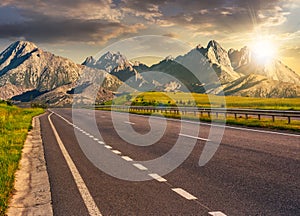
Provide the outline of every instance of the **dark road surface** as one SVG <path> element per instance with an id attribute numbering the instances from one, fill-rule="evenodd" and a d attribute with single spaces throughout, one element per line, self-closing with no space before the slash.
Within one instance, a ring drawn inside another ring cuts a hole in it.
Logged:
<path id="1" fill-rule="evenodd" d="M 300 215 L 300 134 L 232 127 L 226 127 L 222 141 L 216 153 L 208 163 L 200 167 L 198 163 L 211 126 L 205 123 L 200 125 L 200 132 L 194 137 L 185 137 L 194 133 L 196 123 L 184 122 L 185 134 L 179 135 L 182 122 L 178 120 L 168 120 L 166 130 L 161 138 L 155 144 L 147 146 L 139 146 L 133 145 L 122 139 L 115 130 L 110 112 L 102 111 L 96 111 L 96 120 L 99 131 L 98 133 L 89 122 L 93 117 L 93 110 L 78 110 L 76 123 L 72 119 L 72 109 L 53 109 L 53 114 L 45 115 L 40 118 L 46 161 L 50 180 L 54 215 L 119 215 L 273 215 Z M 171 149 L 179 138 L 186 142 L 193 141 L 197 143 L 188 157 L 179 167 L 164 176 L 156 175 L 167 164 L 160 164 L 158 170 L 143 162 L 161 157 Z M 138 133 L 146 135 L 150 130 L 148 117 L 130 115 L 130 121 L 124 121 L 124 113 L 114 113 L 116 124 L 132 128 Z M 100 166 L 105 170 L 120 171 L 131 178 L 143 176 L 148 176 L 149 181 L 128 181 L 114 177 L 99 169 L 88 159 L 80 145 L 94 146 L 95 150 L 88 153 L 95 157 L 99 156 Z M 154 126 L 162 124 L 165 120 L 158 118 L 151 120 Z M 63 154 L 54 130 L 55 130 L 67 152 Z M 69 155 L 71 161 L 67 162 L 65 154 Z M 72 162 L 75 167 L 70 169 Z M 129 138 L 135 138 L 128 134 Z"/>

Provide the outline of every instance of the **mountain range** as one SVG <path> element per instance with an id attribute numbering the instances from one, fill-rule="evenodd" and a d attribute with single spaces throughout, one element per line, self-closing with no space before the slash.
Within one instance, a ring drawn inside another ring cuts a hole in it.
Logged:
<path id="1" fill-rule="evenodd" d="M 140 62 L 132 62 L 119 52 L 107 52 L 99 58 L 89 57 L 80 65 L 69 60 L 38 48 L 35 44 L 25 41 L 18 41 L 12 44 L 0 54 L 0 98 L 23 102 L 37 100 L 55 106 L 60 106 L 72 103 L 74 95 L 82 94 L 81 101 L 85 103 L 95 100 L 89 97 L 89 92 L 97 89 L 96 104 L 112 99 L 116 93 L 139 91 L 188 91 L 204 93 L 220 94 L 223 90 L 226 95 L 234 95 L 260 97 L 300 97 L 300 76 L 279 60 L 274 59 L 265 64 L 257 63 L 251 50 L 246 47 L 239 50 L 231 49 L 227 52 L 218 42 L 211 40 L 206 47 L 199 45 L 187 53 L 175 58 L 169 56 L 156 64 L 148 66 Z M 95 82 L 99 78 L 102 83 L 100 88 Z"/>

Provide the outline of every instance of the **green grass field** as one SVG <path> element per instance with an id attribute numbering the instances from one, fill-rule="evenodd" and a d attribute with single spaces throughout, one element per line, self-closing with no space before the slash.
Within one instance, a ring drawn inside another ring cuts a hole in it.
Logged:
<path id="1" fill-rule="evenodd" d="M 136 93 L 129 95 L 123 95 L 111 101 L 106 103 L 108 105 L 112 104 L 121 105 L 127 104 L 136 105 L 151 105 L 158 106 L 156 105 L 179 106 L 193 106 L 195 105 L 201 107 L 216 107 L 239 108 L 264 109 L 285 110 L 300 110 L 300 98 L 253 98 L 249 97 L 229 96 L 223 97 L 212 95 L 199 94 L 195 93 L 172 92 L 168 93 L 162 92 L 146 92 L 142 93 Z"/>
<path id="2" fill-rule="evenodd" d="M 14 175 L 18 167 L 18 164 L 21 157 L 22 148 L 26 138 L 27 133 L 30 129 L 33 116 L 39 115 L 45 111 L 39 108 L 33 109 L 23 109 L 13 106 L 9 106 L 4 102 L 0 100 L 0 215 L 5 215 L 5 212 L 8 206 L 8 201 L 11 194 L 13 190 L 14 179 Z"/>
<path id="3" fill-rule="evenodd" d="M 154 92 L 146 92 L 142 93 L 136 93 L 129 95 L 123 95 L 118 97 L 112 101 L 106 103 L 107 106 L 112 104 L 117 105 L 156 106 L 196 106 L 205 108 L 216 107 L 260 109 L 283 110 L 300 110 L 300 98 L 256 98 L 246 97 L 230 96 L 222 97 L 213 95 L 209 95 L 192 93 L 186 93 L 178 92 L 174 93 Z M 275 129 L 282 129 L 287 130 L 300 131 L 300 120 L 292 120 L 291 124 L 288 124 L 287 119 L 276 119 L 274 123 L 271 118 L 263 118 L 260 120 L 254 117 L 250 117 L 246 119 L 242 116 L 236 119 L 229 115 L 226 120 L 227 124 L 250 126 L 251 127 L 261 127 Z M 182 118 L 194 120 L 199 119 L 202 121 L 212 121 L 208 116 L 183 115 Z M 181 118 L 181 115 L 163 113 L 164 116 L 172 118 Z M 148 115 L 152 113 L 142 112 L 133 112 L 137 114 L 144 114 Z M 161 115 L 156 113 L 155 115 Z"/>

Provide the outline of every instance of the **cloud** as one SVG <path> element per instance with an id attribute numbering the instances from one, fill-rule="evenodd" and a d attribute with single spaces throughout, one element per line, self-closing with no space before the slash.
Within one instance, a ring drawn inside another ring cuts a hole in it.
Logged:
<path id="1" fill-rule="evenodd" d="M 142 29 L 148 29 L 145 32 L 156 34 L 164 34 L 164 32 L 179 32 L 178 29 L 182 31 L 187 31 L 186 34 L 197 36 L 234 35 L 236 33 L 248 32 L 255 27 L 267 28 L 281 25 L 286 22 L 289 12 L 286 8 L 290 5 L 295 5 L 295 1 L 289 0 L 205 0 L 201 1 L 189 0 L 184 1 L 180 0 L 144 0 L 146 1 L 135 0 L 50 0 L 44 1 L 38 0 L 2 0 L 0 3 L 0 38 L 16 38 L 23 37 L 29 40 L 40 42 L 75 41 L 80 41 L 96 43 L 104 43 L 113 38 L 121 38 L 133 34 L 141 32 Z M 171 37 L 178 37 L 179 36 L 169 33 Z"/>
<path id="2" fill-rule="evenodd" d="M 136 17 L 142 17 L 146 20 L 152 22 L 163 16 L 163 15 L 159 9 L 159 6 L 164 3 L 164 1 L 154 0 L 143 1 L 137 0 L 122 0 L 119 6 L 123 13 L 129 14 Z"/>
<path id="3" fill-rule="evenodd" d="M 104 20 L 94 19 L 90 20 L 66 18 L 58 17 L 58 18 L 41 14 L 31 11 L 22 11 L 22 15 L 26 17 L 22 22 L 12 23 L 0 23 L 0 37 L 4 39 L 10 38 L 15 39 L 22 37 L 22 38 L 36 42 L 55 42 L 55 43 L 71 41 L 95 43 L 105 43 L 110 39 L 129 34 L 134 33 L 144 28 L 144 24 L 136 24 L 128 26 L 118 22 L 109 22 Z"/>
<path id="4" fill-rule="evenodd" d="M 64 1 L 52 0 L 48 1 L 26 0 L 21 1 L 5 0 L 0 3 L 0 11 L 6 11 L 6 13 L 1 13 L 0 18 L 0 38 L 5 39 L 24 39 L 36 42 L 60 43 L 65 42 L 84 42 L 102 44 L 106 43 L 109 39 L 125 36 L 136 33 L 140 30 L 145 28 L 143 24 L 128 24 L 120 22 L 122 14 L 115 6 L 111 0 L 91 0 L 87 1 L 79 0 L 70 0 Z"/>
<path id="5" fill-rule="evenodd" d="M 141 1 L 135 0 L 123 0 L 121 4 L 124 11 L 129 12 L 133 15 L 145 18 L 145 19 L 163 27 L 179 26 L 183 28 L 189 28 L 190 30 L 201 31 L 212 35 L 218 32 L 234 32 L 247 31 L 257 26 L 268 27 L 282 25 L 286 20 L 289 12 L 284 9 L 294 2 L 290 0 L 224 0 L 197 1 L 191 0 L 182 1 L 180 0 L 162 0 L 164 1 L 154 0 Z"/>
<path id="6" fill-rule="evenodd" d="M 16 0 L 1 0 L 0 6 L 11 6 L 30 11 L 35 11 L 48 16 L 63 17 L 71 19 L 98 19 L 117 22 L 122 18 L 122 14 L 116 7 L 112 0 L 66 0 L 62 1 L 58 0 L 49 0 L 45 1 L 33 0 L 24 0 L 20 1 Z"/>
<path id="7" fill-rule="evenodd" d="M 171 33 L 167 33 L 162 36 L 164 36 L 172 38 L 179 38 L 179 35 L 175 33 L 169 32 Z"/>
<path id="8" fill-rule="evenodd" d="M 300 47 L 292 47 L 288 48 L 289 47 L 282 49 L 280 53 L 281 53 L 281 55 L 287 58 L 294 58 L 298 56 L 300 56 Z"/>

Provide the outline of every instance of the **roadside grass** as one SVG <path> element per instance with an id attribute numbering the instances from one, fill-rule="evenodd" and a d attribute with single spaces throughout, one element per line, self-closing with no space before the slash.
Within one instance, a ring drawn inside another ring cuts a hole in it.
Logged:
<path id="1" fill-rule="evenodd" d="M 205 108 L 214 107 L 241 108 L 258 109 L 288 110 L 300 110 L 300 98 L 255 98 L 251 97 L 229 96 L 225 96 L 224 99 L 220 96 L 201 94 L 194 93 L 174 92 L 143 92 L 141 93 L 135 93 L 128 95 L 123 95 L 116 98 L 112 101 L 106 103 L 107 106 L 112 104 L 119 105 L 127 105 L 160 106 L 196 106 Z"/>
<path id="2" fill-rule="evenodd" d="M 201 115 L 197 114 L 196 115 L 192 114 L 182 114 L 168 113 L 162 112 L 164 113 L 141 111 L 129 111 L 133 114 L 144 115 L 150 115 L 164 117 L 169 118 L 189 120 L 196 121 L 208 122 L 219 123 L 225 123 L 229 125 L 237 125 L 251 127 L 256 127 L 273 129 L 282 130 L 288 130 L 298 132 L 300 132 L 300 120 L 292 120 L 289 125 L 287 119 L 278 118 L 273 122 L 271 118 L 261 118 L 261 120 L 257 119 L 256 117 L 248 116 L 248 119 L 240 115 L 236 120 L 233 116 L 228 115 L 226 120 L 224 116 L 209 116 L 206 114 Z M 96 109 L 110 111 L 110 108 L 98 108 Z M 126 112 L 123 110 L 113 108 L 113 111 Z"/>
<path id="3" fill-rule="evenodd" d="M 39 108 L 22 109 L 15 106 L 7 105 L 5 101 L 0 101 L 0 215 L 5 215 L 5 212 L 8 206 L 8 201 L 13 190 L 14 178 L 15 173 L 18 168 L 18 164 L 21 157 L 22 148 L 26 138 L 28 131 L 32 128 L 31 123 L 33 117 L 40 114 L 44 112 L 44 110 Z"/>

